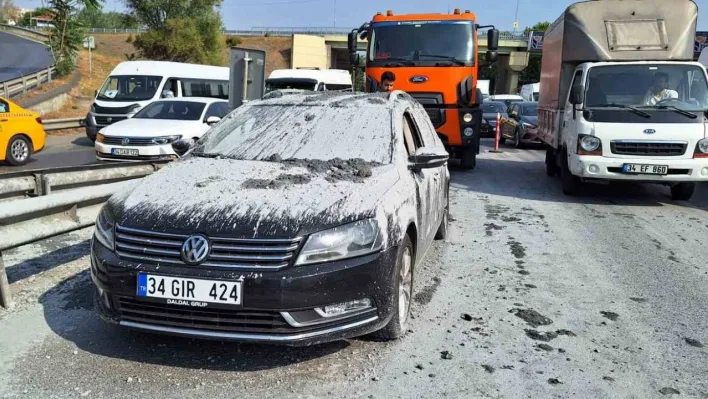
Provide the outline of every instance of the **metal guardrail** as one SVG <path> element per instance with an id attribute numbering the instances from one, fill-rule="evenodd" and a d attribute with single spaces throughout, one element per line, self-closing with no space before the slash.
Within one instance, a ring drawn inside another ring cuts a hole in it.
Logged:
<path id="1" fill-rule="evenodd" d="M 167 163 L 135 162 L 135 163 L 116 165 L 97 165 L 18 172 L 0 176 L 0 198 L 14 195 L 15 199 L 2 202 L 0 208 L 0 307 L 10 308 L 12 302 L 10 290 L 2 255 L 4 251 L 93 225 L 105 200 L 119 190 L 136 183 L 138 179 L 153 173 Z"/>
<path id="2" fill-rule="evenodd" d="M 50 131 L 66 129 L 79 128 L 84 127 L 85 123 L 85 118 L 65 118 L 63 119 L 43 120 L 43 126 L 45 131 Z"/>
<path id="3" fill-rule="evenodd" d="M 14 79 L 2 82 L 0 82 L 0 95 L 6 98 L 19 94 L 25 93 L 29 89 L 38 87 L 45 83 L 51 82 L 52 78 L 56 71 L 55 67 L 51 67 L 46 69 Z"/>
<path id="4" fill-rule="evenodd" d="M 0 24 L 0 30 L 5 31 L 11 32 L 18 35 L 34 40 L 43 42 L 48 40 L 50 36 L 47 30 L 41 29 L 37 29 L 30 27 L 23 27 L 12 25 L 4 24 Z"/>

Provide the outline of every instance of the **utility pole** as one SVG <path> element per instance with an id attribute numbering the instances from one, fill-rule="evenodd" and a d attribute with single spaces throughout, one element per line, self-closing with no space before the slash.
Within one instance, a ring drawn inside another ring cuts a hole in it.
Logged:
<path id="1" fill-rule="evenodd" d="M 515 14 L 513 27 L 513 31 L 516 32 L 518 28 L 518 16 L 519 4 L 520 0 L 517 0 L 517 2 Z"/>
<path id="2" fill-rule="evenodd" d="M 336 0 L 333 0 L 333 28 L 336 28 Z"/>

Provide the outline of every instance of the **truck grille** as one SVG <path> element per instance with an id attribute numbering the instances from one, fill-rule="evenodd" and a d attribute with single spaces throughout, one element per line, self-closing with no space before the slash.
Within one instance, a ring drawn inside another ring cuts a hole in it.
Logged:
<path id="1" fill-rule="evenodd" d="M 123 116 L 102 116 L 94 115 L 95 120 L 97 125 L 104 126 L 105 126 L 127 119 L 127 117 Z"/>
<path id="2" fill-rule="evenodd" d="M 247 270 L 278 270 L 289 266 L 297 253 L 300 244 L 301 238 L 287 239 L 250 239 L 215 237 L 208 237 L 211 244 L 210 252 L 205 261 L 197 267 L 233 268 Z M 181 247 L 189 235 L 173 234 L 133 229 L 117 225 L 115 238 L 116 252 L 120 258 L 149 262 L 157 264 L 169 264 L 186 265 L 181 258 Z"/>
<path id="3" fill-rule="evenodd" d="M 103 144 L 112 145 L 138 146 L 144 146 L 157 145 L 153 142 L 153 138 L 147 137 L 148 138 L 125 137 L 121 137 L 105 136 L 103 140 Z M 123 144 L 123 140 L 127 139 L 129 143 Z"/>
<path id="4" fill-rule="evenodd" d="M 658 142 L 636 141 L 611 141 L 611 151 L 613 154 L 624 155 L 647 156 L 680 156 L 685 154 L 687 147 L 687 143 L 669 142 Z"/>

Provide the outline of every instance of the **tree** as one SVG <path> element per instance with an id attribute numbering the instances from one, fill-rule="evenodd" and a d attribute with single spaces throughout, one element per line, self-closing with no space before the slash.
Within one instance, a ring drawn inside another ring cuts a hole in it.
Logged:
<path id="1" fill-rule="evenodd" d="M 527 36 L 530 32 L 534 31 L 541 32 L 545 32 L 551 24 L 551 22 L 547 21 L 542 21 L 544 22 L 539 22 L 534 25 L 531 27 L 526 27 L 524 31 L 524 32 Z"/>
<path id="2" fill-rule="evenodd" d="M 519 86 L 526 84 L 539 82 L 540 78 L 541 62 L 541 53 L 531 53 L 529 56 L 529 62 L 527 67 L 520 73 L 519 80 Z M 525 33 L 527 34 L 533 31 L 541 31 L 545 32 L 552 23 L 545 21 L 544 22 L 540 22 L 531 27 L 525 28 Z"/>
<path id="3" fill-rule="evenodd" d="M 0 0 L 0 23 L 6 23 L 16 15 L 13 15 L 17 12 L 17 8 L 13 4 L 12 0 Z"/>
<path id="4" fill-rule="evenodd" d="M 78 18 L 79 7 L 82 6 L 88 8 L 97 8 L 100 0 L 49 0 L 54 26 L 50 38 L 49 43 L 56 60 L 56 69 L 59 76 L 67 75 L 75 69 L 76 57 L 84 38 L 84 32 L 83 27 Z"/>
<path id="5" fill-rule="evenodd" d="M 52 11 L 50 8 L 42 7 L 38 7 L 33 11 L 24 13 L 20 19 L 17 25 L 24 26 L 31 26 L 31 17 L 35 16 L 48 15 L 52 15 Z"/>
<path id="6" fill-rule="evenodd" d="M 148 31 L 136 36 L 133 42 L 140 58 L 219 65 L 223 63 L 225 41 L 222 33 L 223 25 L 220 15 L 215 8 L 221 5 L 221 0 L 126 0 L 126 5 L 140 23 L 147 27 Z"/>
<path id="7" fill-rule="evenodd" d="M 86 27 L 95 28 L 120 29 L 133 29 L 138 28 L 139 24 L 134 15 L 113 11 L 105 12 L 99 9 L 85 8 L 79 12 L 78 17 L 79 21 Z"/>

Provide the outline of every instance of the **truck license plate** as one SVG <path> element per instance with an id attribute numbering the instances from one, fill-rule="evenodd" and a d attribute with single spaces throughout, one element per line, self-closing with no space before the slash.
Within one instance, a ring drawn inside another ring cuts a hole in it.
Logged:
<path id="1" fill-rule="evenodd" d="M 139 273 L 137 277 L 137 295 L 143 297 L 161 298 L 167 300 L 168 304 L 190 304 L 194 302 L 205 302 L 232 305 L 242 305 L 242 281 L 218 281 L 162 276 L 143 273 Z"/>
<path id="2" fill-rule="evenodd" d="M 122 156 L 139 156 L 139 152 L 138 149 L 113 148 L 115 149 L 112 149 L 112 153 L 113 155 Z"/>
<path id="3" fill-rule="evenodd" d="M 645 174 L 668 175 L 668 166 L 664 165 L 657 165 L 635 164 L 623 164 L 623 172 L 630 174 Z"/>

